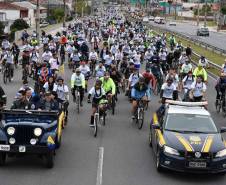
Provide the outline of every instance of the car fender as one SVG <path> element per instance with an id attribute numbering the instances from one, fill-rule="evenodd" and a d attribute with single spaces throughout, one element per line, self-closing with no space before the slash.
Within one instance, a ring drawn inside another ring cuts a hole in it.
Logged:
<path id="1" fill-rule="evenodd" d="M 0 141 L 4 141 L 7 142 L 8 141 L 6 133 L 1 129 L 0 130 Z"/>
<path id="2" fill-rule="evenodd" d="M 41 143 L 48 143 L 48 139 L 50 136 L 53 140 L 55 142 L 57 134 L 56 132 L 48 132 L 44 133 L 44 134 L 41 139 L 40 142 Z"/>

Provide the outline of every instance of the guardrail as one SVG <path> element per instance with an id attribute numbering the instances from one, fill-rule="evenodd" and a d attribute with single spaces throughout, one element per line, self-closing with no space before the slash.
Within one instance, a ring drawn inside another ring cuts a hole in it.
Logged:
<path id="1" fill-rule="evenodd" d="M 174 34 L 178 37 L 180 37 L 190 42 L 192 42 L 196 45 L 198 45 L 204 47 L 206 49 L 210 50 L 214 52 L 222 55 L 226 55 L 226 50 L 213 46 L 204 42 L 189 36 L 185 34 L 176 32 L 168 29 L 166 28 L 163 29 L 172 34 Z"/>

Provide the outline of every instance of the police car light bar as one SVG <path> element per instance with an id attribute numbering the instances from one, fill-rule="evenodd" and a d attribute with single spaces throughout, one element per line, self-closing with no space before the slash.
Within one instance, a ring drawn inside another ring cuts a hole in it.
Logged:
<path id="1" fill-rule="evenodd" d="M 183 106 L 195 107 L 200 106 L 207 106 L 208 104 L 208 102 L 207 101 L 199 102 L 188 102 L 178 101 L 170 100 L 166 100 L 166 104 L 176 105 Z"/>

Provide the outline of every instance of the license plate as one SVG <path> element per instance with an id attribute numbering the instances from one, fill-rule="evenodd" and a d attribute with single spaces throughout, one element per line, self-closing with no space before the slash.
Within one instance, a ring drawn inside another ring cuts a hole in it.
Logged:
<path id="1" fill-rule="evenodd" d="M 10 151 L 10 145 L 0 145 L 0 151 Z"/>
<path id="2" fill-rule="evenodd" d="M 206 162 L 189 162 L 189 167 L 196 168 L 206 168 L 207 165 Z"/>
<path id="3" fill-rule="evenodd" d="M 24 146 L 19 146 L 19 152 L 23 153 L 26 152 L 26 147 Z"/>

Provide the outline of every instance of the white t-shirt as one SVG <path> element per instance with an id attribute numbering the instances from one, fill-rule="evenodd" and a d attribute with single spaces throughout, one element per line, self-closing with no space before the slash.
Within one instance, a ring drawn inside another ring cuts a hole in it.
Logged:
<path id="1" fill-rule="evenodd" d="M 59 99 L 65 101 L 66 99 L 66 93 L 70 92 L 69 91 L 68 86 L 66 85 L 62 85 L 62 86 L 55 84 L 54 85 L 53 91 L 56 92 Z"/>
<path id="2" fill-rule="evenodd" d="M 193 82 L 191 86 L 191 90 L 192 89 L 195 91 L 193 93 L 194 97 L 198 97 L 203 96 L 203 92 L 205 92 L 207 88 L 206 87 L 205 83 L 201 82 L 202 83 Z"/>
<path id="3" fill-rule="evenodd" d="M 57 59 L 53 58 L 52 57 L 49 61 L 50 67 L 52 69 L 57 69 L 58 71 L 59 67 L 59 63 Z"/>
<path id="4" fill-rule="evenodd" d="M 185 76 L 182 81 L 183 81 L 184 84 L 184 88 L 189 89 L 191 89 L 191 85 L 192 85 L 195 79 L 193 78 L 195 77 L 191 77 Z"/>
<path id="5" fill-rule="evenodd" d="M 85 77 L 89 71 L 90 73 L 90 69 L 89 66 L 85 65 L 86 66 L 80 65 L 80 66 L 79 68 L 81 72 Z"/>
<path id="6" fill-rule="evenodd" d="M 169 99 L 173 99 L 173 92 L 176 91 L 176 86 L 172 83 L 169 87 L 167 83 L 164 83 L 161 88 L 162 91 L 163 89 L 163 96 L 162 97 Z"/>
<path id="7" fill-rule="evenodd" d="M 132 73 L 129 78 L 129 82 L 131 83 L 131 87 L 132 87 L 138 82 L 140 77 L 142 77 L 142 74 L 138 74 L 140 75 Z"/>

